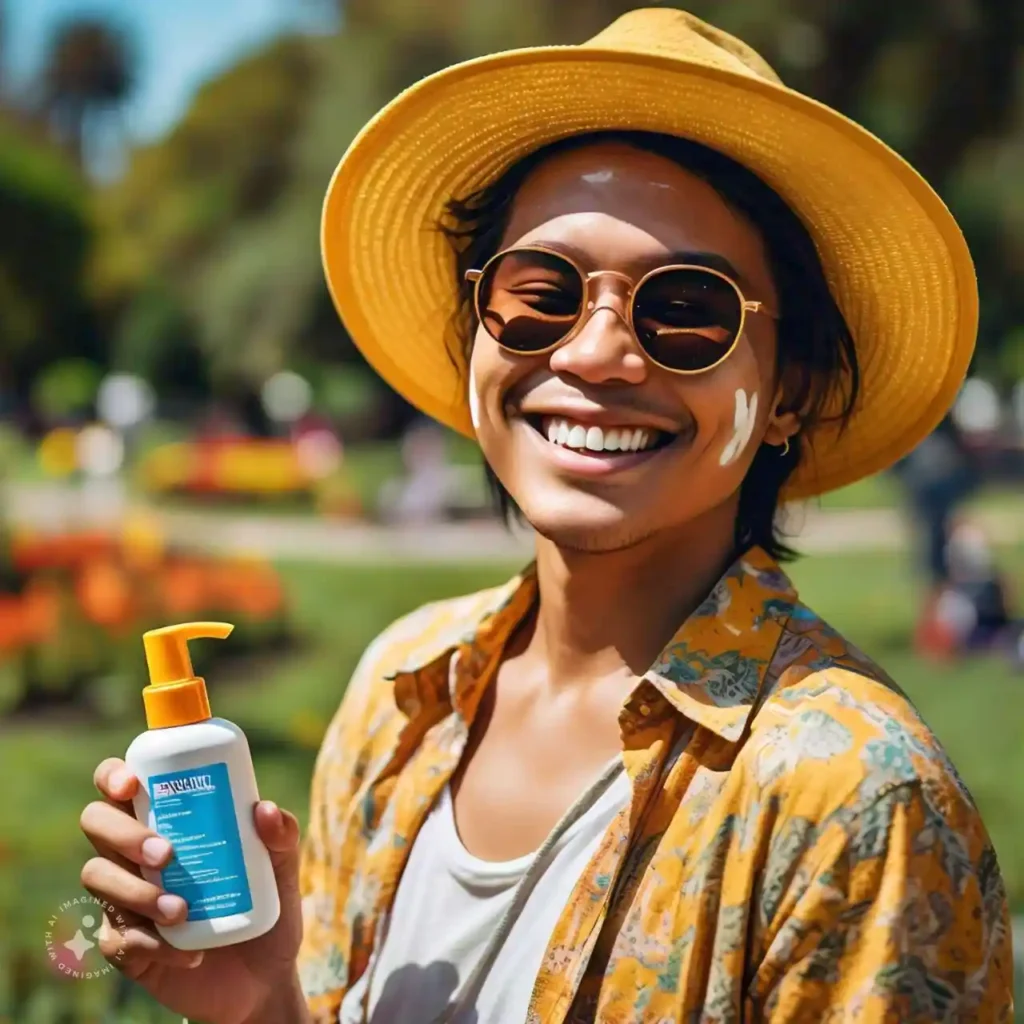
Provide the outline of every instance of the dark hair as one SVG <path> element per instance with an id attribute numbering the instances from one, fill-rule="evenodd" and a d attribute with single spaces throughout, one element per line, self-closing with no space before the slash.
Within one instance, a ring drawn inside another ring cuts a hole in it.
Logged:
<path id="1" fill-rule="evenodd" d="M 777 193 L 751 171 L 724 154 L 691 140 L 648 132 L 608 131 L 576 135 L 554 142 L 522 158 L 493 183 L 468 196 L 450 199 L 440 228 L 454 246 L 460 305 L 452 326 L 456 350 L 450 354 L 458 367 L 468 365 L 475 327 L 471 286 L 465 282 L 465 271 L 479 267 L 500 248 L 515 197 L 527 176 L 553 155 L 600 142 L 617 141 L 665 157 L 711 185 L 729 206 L 746 218 L 761 234 L 779 300 L 777 371 L 784 384 L 785 408 L 801 412 L 801 432 L 791 439 L 787 455 L 768 445 L 760 448 L 741 487 L 735 539 L 739 552 L 757 544 L 778 560 L 792 559 L 796 553 L 784 543 L 776 523 L 780 491 L 799 463 L 804 446 L 802 434 L 830 419 L 845 428 L 857 399 L 860 377 L 854 342 L 849 329 L 831 293 L 812 238 L 800 219 Z M 520 511 L 486 462 L 487 480 L 498 510 L 507 522 Z"/>

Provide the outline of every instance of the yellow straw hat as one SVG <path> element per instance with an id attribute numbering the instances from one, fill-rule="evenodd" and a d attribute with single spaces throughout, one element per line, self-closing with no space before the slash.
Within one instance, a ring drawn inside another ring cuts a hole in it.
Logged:
<path id="1" fill-rule="evenodd" d="M 881 470 L 907 453 L 938 424 L 954 400 L 973 353 L 978 319 L 976 279 L 969 251 L 952 215 L 920 175 L 880 140 L 839 113 L 783 85 L 763 59 L 744 43 L 680 10 L 646 9 L 629 12 L 584 45 L 525 48 L 471 60 L 427 77 L 390 102 L 354 140 L 331 179 L 323 210 L 321 241 L 326 277 L 333 300 L 353 340 L 382 378 L 422 412 L 472 438 L 464 367 L 455 366 L 446 340 L 457 301 L 455 262 L 449 242 L 437 229 L 447 201 L 485 187 L 526 154 L 565 136 L 606 129 L 643 130 L 688 138 L 720 151 L 754 171 L 789 203 L 813 236 L 830 286 L 855 339 L 862 375 L 862 394 L 845 433 L 823 426 L 810 437 L 809 450 L 788 483 L 784 497 L 790 500 L 820 494 Z"/>

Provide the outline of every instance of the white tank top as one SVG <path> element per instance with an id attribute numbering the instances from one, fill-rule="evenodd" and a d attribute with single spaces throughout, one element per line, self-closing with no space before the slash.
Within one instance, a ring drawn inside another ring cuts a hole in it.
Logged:
<path id="1" fill-rule="evenodd" d="M 339 1014 L 340 1024 L 363 1024 L 363 1003 L 368 985 L 370 1024 L 431 1024 L 441 1018 L 452 1024 L 518 1024 L 525 1021 L 533 986 L 554 928 L 578 880 L 615 815 L 628 803 L 632 787 L 618 756 L 615 762 L 575 806 L 575 817 L 536 852 L 510 861 L 486 862 L 469 854 L 457 833 L 450 789 L 446 786 L 415 839 L 396 894 L 386 937 L 374 960 L 346 996 Z M 508 912 L 515 914 L 506 939 L 491 956 L 484 956 Z M 519 885 L 525 888 L 515 900 Z"/>

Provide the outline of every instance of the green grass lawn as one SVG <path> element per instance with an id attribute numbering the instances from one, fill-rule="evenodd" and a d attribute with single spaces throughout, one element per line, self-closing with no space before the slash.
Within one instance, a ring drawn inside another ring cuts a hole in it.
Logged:
<path id="1" fill-rule="evenodd" d="M 73 983 L 52 981 L 46 965 L 44 938 L 47 916 L 61 902 L 81 893 L 77 873 L 89 850 L 76 822 L 81 809 L 92 796 L 91 769 L 105 756 L 120 755 L 143 724 L 140 697 L 135 718 L 116 726 L 72 720 L 0 724 L 0 778 L 4 778 L 4 798 L 0 802 L 0 1023 L 24 1024 L 147 1021 L 177 1024 L 177 1019 L 145 1008 L 114 1018 L 100 1015 L 113 990 L 108 979 Z M 918 662 L 908 650 L 907 636 L 914 605 L 907 561 L 899 556 L 810 557 L 791 570 L 807 601 L 892 672 L 946 746 L 979 803 L 991 831 L 1016 908 L 1024 909 L 1024 676 L 1012 676 L 1001 661 L 979 661 L 938 669 Z M 262 794 L 292 808 L 305 822 L 308 783 L 320 730 L 338 703 L 350 673 L 367 642 L 388 622 L 428 599 L 461 593 L 505 578 L 515 567 L 344 568 L 314 565 L 287 565 L 282 568 L 305 640 L 297 652 L 208 680 L 215 712 L 245 727 L 254 750 Z M 1016 578 L 1024 585 L 1024 550 L 1007 554 Z M 32 1001 L 20 1005 L 16 1019 L 10 1007 L 18 988 L 32 988 Z M 197 644 L 196 670 L 203 671 L 203 649 Z M 140 644 L 139 688 L 143 685 Z"/>
<path id="2" fill-rule="evenodd" d="M 905 500 L 899 481 L 889 473 L 882 473 L 862 480 L 852 485 L 825 495 L 820 499 L 820 507 L 826 511 L 831 510 L 894 508 L 902 507 Z M 966 503 L 968 509 L 977 508 L 995 511 L 1019 511 L 1024 509 L 1021 488 L 994 484 L 983 488 Z"/>

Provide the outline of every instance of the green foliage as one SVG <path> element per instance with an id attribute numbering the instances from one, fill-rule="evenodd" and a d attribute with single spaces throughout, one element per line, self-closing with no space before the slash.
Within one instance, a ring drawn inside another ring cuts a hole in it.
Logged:
<path id="1" fill-rule="evenodd" d="M 226 72 L 200 90 L 190 110 L 165 140 L 136 151 L 124 178 L 98 196 L 98 213 L 102 234 L 94 272 L 101 294 L 117 296 L 156 275 L 168 275 L 183 289 L 200 277 L 199 261 L 223 241 L 222 235 L 238 222 L 263 213 L 277 198 L 292 169 L 289 148 L 313 79 L 309 45 L 305 39 L 284 39 Z"/>
<path id="2" fill-rule="evenodd" d="M 326 414 L 339 420 L 354 419 L 367 416 L 371 413 L 375 394 L 378 390 L 377 378 L 368 370 L 357 366 L 339 368 L 326 367 L 317 376 L 315 383 L 316 406 Z"/>
<path id="3" fill-rule="evenodd" d="M 131 296 L 117 325 L 111 359 L 113 369 L 136 374 L 158 386 L 161 397 L 165 399 L 186 398 L 206 391 L 208 384 L 208 365 L 196 343 L 194 324 L 172 290 L 160 282 L 150 281 Z"/>
<path id="4" fill-rule="evenodd" d="M 37 378 L 33 392 L 34 406 L 47 421 L 56 422 L 85 413 L 94 400 L 101 380 L 101 370 L 93 363 L 84 359 L 68 359 L 53 363 L 44 369 Z"/>
<path id="5" fill-rule="evenodd" d="M 48 363 L 64 355 L 92 349 L 94 324 L 83 292 L 83 274 L 90 243 L 86 187 L 74 169 L 58 151 L 12 120 L 0 118 L 0 275 L 0 376 L 8 387 L 23 385 Z"/>

